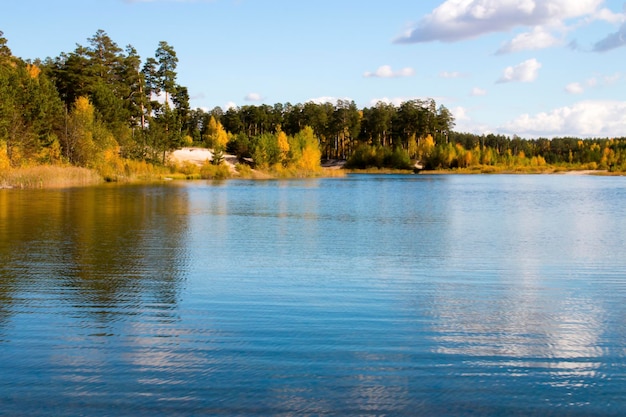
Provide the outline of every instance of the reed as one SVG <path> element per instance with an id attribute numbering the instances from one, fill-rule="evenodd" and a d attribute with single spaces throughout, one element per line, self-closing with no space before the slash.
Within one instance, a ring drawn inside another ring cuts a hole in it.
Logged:
<path id="1" fill-rule="evenodd" d="M 63 188 L 98 184 L 103 182 L 102 177 L 95 171 L 85 168 L 66 166 L 40 165 L 28 167 L 16 168 L 0 171 L 0 187 L 9 188 L 29 189 L 42 188 Z"/>

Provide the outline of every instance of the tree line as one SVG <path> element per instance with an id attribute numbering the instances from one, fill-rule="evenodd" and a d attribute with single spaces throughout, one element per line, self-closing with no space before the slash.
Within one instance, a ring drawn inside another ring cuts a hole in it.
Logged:
<path id="1" fill-rule="evenodd" d="M 569 163 L 624 170 L 624 139 L 581 140 L 570 138 L 529 140 L 499 135 L 478 135 L 454 132 L 454 117 L 448 109 L 431 99 L 409 100 L 399 105 L 381 102 L 366 108 L 358 108 L 354 101 L 339 100 L 334 103 L 265 104 L 207 110 L 190 108 L 188 88 L 178 83 L 177 69 L 178 61 L 175 49 L 165 41 L 159 42 L 153 55 L 143 60 L 131 44 L 122 49 L 102 30 L 98 30 L 86 43 L 56 57 L 29 61 L 13 56 L 0 30 L 0 167 L 33 164 L 69 164 L 105 170 L 113 166 L 128 169 L 129 161 L 139 161 L 152 164 L 165 164 L 168 152 L 182 146 L 205 146 L 215 149 L 218 156 L 225 151 L 262 166 L 285 165 L 310 166 L 313 159 L 331 159 L 348 160 L 348 165 L 355 168 L 380 167 L 409 168 L 416 159 L 429 168 L 461 168 L 479 165 L 489 166 L 507 164 L 537 165 Z"/>
<path id="2" fill-rule="evenodd" d="M 54 163 L 63 161 L 80 166 L 95 166 L 116 152 L 123 158 L 164 163 L 167 152 L 184 145 L 205 145 L 271 164 L 294 159 L 284 151 L 284 143 L 298 142 L 298 135 L 310 136 L 311 132 L 318 144 L 320 159 L 348 159 L 362 143 L 388 148 L 410 149 L 411 142 L 429 132 L 450 131 L 453 125 L 453 116 L 444 106 L 437 107 L 434 100 L 411 100 L 398 107 L 384 102 L 370 108 L 359 109 L 353 101 L 339 100 L 335 103 L 274 104 L 209 110 L 190 109 L 188 88 L 179 84 L 176 71 L 178 59 L 174 48 L 166 42 L 160 42 L 153 56 L 143 60 L 131 44 L 122 49 L 103 30 L 99 30 L 82 45 L 78 44 L 74 50 L 43 60 L 26 61 L 12 55 L 1 32 L 0 85 L 1 110 L 0 119 L 0 136 L 10 165 L 15 166 L 33 161 L 40 163 Z M 282 146 L 283 152 L 269 151 Z"/>

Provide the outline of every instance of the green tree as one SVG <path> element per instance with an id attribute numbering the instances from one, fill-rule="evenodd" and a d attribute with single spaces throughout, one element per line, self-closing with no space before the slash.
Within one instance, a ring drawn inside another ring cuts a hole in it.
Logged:
<path id="1" fill-rule="evenodd" d="M 35 160 L 41 155 L 45 160 L 45 155 L 40 153 L 55 142 L 62 119 L 62 106 L 56 90 L 51 82 L 37 65 L 27 63 L 15 57 L 5 57 L 0 63 L 0 138 L 10 163 L 14 166 L 30 160 Z"/>
<path id="2" fill-rule="evenodd" d="M 378 102 L 374 107 L 363 110 L 363 119 L 364 135 L 371 144 L 384 146 L 391 145 L 392 121 L 397 109 L 393 104 L 381 102 Z"/>
<path id="3" fill-rule="evenodd" d="M 277 136 L 274 134 L 267 133 L 254 137 L 251 142 L 252 152 L 252 157 L 256 166 L 266 168 L 272 166 L 281 162 L 282 153 L 278 145 Z"/>
<path id="4" fill-rule="evenodd" d="M 8 42 L 4 35 L 3 31 L 0 30 L 0 63 L 7 60 L 12 57 L 12 54 L 10 49 L 7 45 Z"/>
<path id="5" fill-rule="evenodd" d="M 177 84 L 176 80 L 177 76 L 176 70 L 178 62 L 178 59 L 174 48 L 164 41 L 161 41 L 155 53 L 155 58 L 158 65 L 156 72 L 156 81 L 159 91 L 164 93 L 165 102 L 165 106 L 169 106 L 169 100 L 170 96 L 176 94 L 177 88 Z"/>
<path id="6" fill-rule="evenodd" d="M 150 128 L 146 135 L 148 144 L 152 149 L 153 158 L 157 153 L 161 154 L 161 162 L 165 163 L 166 153 L 180 145 L 187 133 L 183 128 L 189 123 L 189 96 L 186 88 L 178 85 L 176 80 L 177 76 L 176 70 L 178 61 L 174 48 L 164 41 L 161 40 L 153 58 L 147 58 L 142 71 L 145 81 L 145 97 L 149 103 L 147 107 L 146 116 L 149 121 Z"/>

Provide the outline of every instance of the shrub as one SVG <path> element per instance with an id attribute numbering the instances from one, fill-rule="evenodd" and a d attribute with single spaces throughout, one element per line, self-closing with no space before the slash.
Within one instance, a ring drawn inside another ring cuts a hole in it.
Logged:
<path id="1" fill-rule="evenodd" d="M 391 149 L 387 147 L 377 146 L 372 146 L 364 144 L 359 146 L 348 160 L 346 164 L 346 168 L 351 169 L 385 168 L 398 169 L 411 169 L 411 161 L 407 152 L 403 149 L 399 148 Z"/>
<path id="2" fill-rule="evenodd" d="M 215 165 L 208 162 L 199 167 L 199 172 L 200 178 L 205 179 L 224 179 L 231 178 L 232 174 L 230 169 L 228 165 L 223 163 L 218 165 Z"/>

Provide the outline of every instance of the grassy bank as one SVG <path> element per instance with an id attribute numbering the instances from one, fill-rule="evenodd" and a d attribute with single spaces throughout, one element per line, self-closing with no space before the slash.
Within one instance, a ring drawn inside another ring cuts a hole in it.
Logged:
<path id="1" fill-rule="evenodd" d="M 166 167 L 153 165 L 142 162 L 138 163 L 98 170 L 69 166 L 43 165 L 4 169 L 0 170 L 0 188 L 30 189 L 47 188 L 63 188 L 94 185 L 106 182 L 128 183 L 145 182 L 156 182 L 166 180 L 174 180 L 269 179 L 304 178 L 327 177 L 342 177 L 347 173 L 343 170 L 327 169 L 321 169 L 313 171 L 279 167 L 273 167 L 261 170 L 253 169 L 246 165 L 237 164 L 233 169 L 225 164 L 213 165 L 209 163 L 200 166 L 189 163 L 172 163 Z"/>
<path id="2" fill-rule="evenodd" d="M 103 182 L 103 178 L 96 172 L 87 168 L 54 166 L 43 165 L 39 166 L 7 169 L 0 172 L 0 188 L 16 188 L 23 189 L 46 188 L 61 188 L 78 186 L 95 185 Z"/>
<path id="3" fill-rule="evenodd" d="M 145 182 L 156 182 L 164 180 L 239 179 L 270 179 L 342 177 L 349 173 L 380 174 L 411 174 L 413 171 L 375 168 L 360 170 L 321 168 L 314 171 L 283 167 L 279 165 L 259 170 L 246 165 L 238 164 L 231 168 L 225 164 L 213 165 L 208 162 L 203 165 L 188 163 L 172 163 L 166 167 L 140 162 L 123 164 L 116 169 L 98 170 L 69 166 L 43 165 L 0 170 L 0 188 L 32 189 L 41 188 L 62 188 L 95 185 L 106 181 L 122 183 Z M 585 166 L 551 166 L 547 165 L 539 167 L 483 166 L 477 165 L 473 167 L 436 170 L 423 170 L 421 174 L 553 174 L 582 173 L 596 175 L 626 175 L 622 172 L 609 172 L 602 170 L 590 170 Z"/>
<path id="4" fill-rule="evenodd" d="M 595 167 L 591 167 L 586 164 L 578 165 L 572 164 L 570 165 L 554 165 L 532 166 L 516 166 L 494 165 L 476 165 L 465 168 L 453 168 L 447 169 L 425 170 L 421 171 L 421 174 L 554 174 L 581 173 L 595 175 L 625 175 L 626 173 L 622 172 L 610 172 L 606 170 L 598 169 Z"/>

